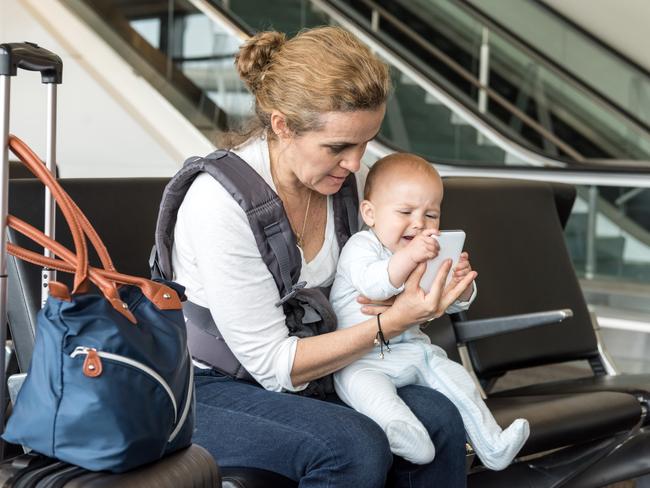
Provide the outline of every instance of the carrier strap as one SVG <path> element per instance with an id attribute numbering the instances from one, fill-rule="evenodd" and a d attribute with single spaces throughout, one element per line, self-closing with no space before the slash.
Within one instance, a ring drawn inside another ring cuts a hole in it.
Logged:
<path id="1" fill-rule="evenodd" d="M 193 357 L 213 367 L 219 371 L 234 378 L 255 383 L 254 379 L 236 358 L 228 346 L 214 321 L 208 308 L 186 301 L 183 305 L 183 312 L 186 318 L 187 338 L 191 353 Z"/>
<path id="2" fill-rule="evenodd" d="M 156 248 L 157 256 L 152 271 L 157 267 L 166 279 L 170 279 L 172 275 L 171 251 L 173 246 L 173 237 L 178 211 L 191 184 L 200 173 L 207 172 L 222 185 L 245 212 L 262 258 L 273 276 L 281 297 L 291 293 L 293 283 L 297 282 L 301 269 L 301 258 L 296 244 L 296 240 L 279 197 L 253 168 L 231 151 L 218 150 L 203 158 L 194 157 L 188 159 L 181 170 L 171 180 L 164 191 L 156 229 Z M 267 235 L 267 228 L 273 229 L 273 249 Z"/>
<path id="3" fill-rule="evenodd" d="M 233 152 L 218 150 L 203 158 L 195 157 L 189 158 L 165 188 L 158 216 L 155 238 L 156 242 L 150 261 L 153 276 L 170 280 L 173 278 L 171 255 L 178 211 L 189 188 L 199 174 L 207 172 L 221 184 L 245 212 L 262 258 L 272 275 L 281 297 L 275 306 L 283 306 L 290 328 L 290 335 L 304 336 L 334 330 L 335 317 L 325 295 L 319 292 L 323 299 L 315 298 L 317 305 L 313 307 L 323 320 L 314 332 L 314 325 L 302 322 L 305 315 L 303 308 L 307 302 L 302 292 L 306 282 L 298 282 L 301 270 L 301 257 L 294 234 L 280 198 L 254 169 Z M 225 342 L 208 309 L 187 301 L 182 308 L 187 319 L 188 339 L 192 356 L 235 378 L 253 381 L 252 377 L 241 365 Z M 339 191 L 333 197 L 335 233 L 340 249 L 344 246 L 351 234 L 357 231 L 358 196 L 355 175 L 350 173 Z M 332 383 L 330 377 L 316 381 L 314 386 Z M 299 314 L 292 313 L 299 308 Z"/>

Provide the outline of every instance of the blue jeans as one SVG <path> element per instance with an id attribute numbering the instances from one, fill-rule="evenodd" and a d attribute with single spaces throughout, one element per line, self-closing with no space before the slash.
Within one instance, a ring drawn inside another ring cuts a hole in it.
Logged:
<path id="1" fill-rule="evenodd" d="M 429 465 L 414 465 L 391 454 L 386 436 L 376 423 L 336 400 L 326 401 L 285 393 L 270 392 L 260 387 L 223 376 L 211 370 L 197 370 L 195 377 L 196 391 L 196 430 L 193 441 L 207 449 L 222 467 L 253 467 L 275 472 L 300 482 L 300 488 L 326 487 L 331 488 L 436 487 L 454 488 L 466 486 L 465 459 L 465 432 L 459 412 L 447 398 L 432 389 L 411 385 L 397 390 L 400 396 L 427 428 L 436 448 L 436 458 Z"/>

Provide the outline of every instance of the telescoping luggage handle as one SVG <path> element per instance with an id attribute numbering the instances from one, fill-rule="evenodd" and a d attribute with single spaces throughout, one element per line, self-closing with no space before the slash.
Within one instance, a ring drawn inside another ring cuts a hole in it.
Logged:
<path id="1" fill-rule="evenodd" d="M 25 42 L 0 44 L 0 76 L 3 94 L 0 99 L 3 104 L 3 121 L 1 130 L 3 146 L 2 165 L 3 170 L 7 167 L 7 139 L 9 131 L 10 83 L 10 77 L 17 75 L 19 69 L 40 72 L 42 83 L 47 85 L 48 94 L 47 115 L 46 166 L 51 173 L 56 175 L 56 86 L 62 82 L 62 62 L 59 56 L 33 43 Z M 45 233 L 55 239 L 55 202 L 47 187 L 45 193 Z M 49 268 L 43 268 L 42 280 L 41 305 L 43 305 L 48 296 L 48 282 L 56 279 L 55 272 Z M 3 208 L 2 212 L 3 222 L 7 212 Z M 3 182 L 9 177 L 3 172 Z M 52 258 L 51 254 L 47 249 L 45 255 Z M 5 255 L 5 250 L 3 246 L 2 251 L 3 260 Z M 5 268 L 0 261 L 1 270 Z M 3 233 L 2 242 L 6 240 Z"/>
<path id="2" fill-rule="evenodd" d="M 8 211 L 8 186 L 9 174 L 8 151 L 10 100 L 10 80 L 20 69 L 41 72 L 41 81 L 48 86 L 47 133 L 47 146 L 46 161 L 47 167 L 54 175 L 56 166 L 55 155 L 56 115 L 56 86 L 62 82 L 62 61 L 57 55 L 32 43 L 18 43 L 0 44 L 0 189 L 0 378 L 6 378 L 5 352 L 7 313 L 7 235 L 5 223 Z M 51 194 L 46 189 L 45 196 L 45 230 L 48 235 L 54 236 L 54 201 Z M 0 388 L 0 419 L 4 419 L 5 408 L 5 388 Z M 46 287 L 53 273 L 47 268 L 43 274 L 43 281 Z M 4 423 L 0 423 L 0 431 L 4 430 Z M 43 287 L 43 296 L 47 290 Z"/>
<path id="3" fill-rule="evenodd" d="M 62 80 L 62 62 L 59 56 L 31 42 L 26 42 L 22 43 L 10 43 L 0 44 L 0 75 L 11 76 L 16 76 L 18 68 L 30 71 L 37 71 L 41 73 L 42 83 L 47 84 L 61 84 Z"/>

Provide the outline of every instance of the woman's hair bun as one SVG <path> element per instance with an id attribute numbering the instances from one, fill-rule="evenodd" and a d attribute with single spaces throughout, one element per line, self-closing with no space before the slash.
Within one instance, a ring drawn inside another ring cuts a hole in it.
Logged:
<path id="1" fill-rule="evenodd" d="M 259 87 L 265 70 L 271 61 L 273 54 L 277 52 L 285 42 L 286 38 L 284 33 L 273 31 L 267 31 L 259 33 L 252 37 L 241 46 L 235 58 L 235 65 L 240 77 L 246 84 L 251 91 L 255 93 Z"/>

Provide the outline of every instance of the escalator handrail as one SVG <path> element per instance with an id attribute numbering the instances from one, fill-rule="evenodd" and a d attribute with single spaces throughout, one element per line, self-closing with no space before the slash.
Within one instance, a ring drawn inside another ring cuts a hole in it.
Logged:
<path id="1" fill-rule="evenodd" d="M 203 0 L 186 0 L 191 4 L 199 11 L 211 20 L 219 25 L 233 35 L 244 41 L 253 35 L 253 32 L 235 16 L 230 14 L 226 9 L 218 6 L 213 1 Z"/>
<path id="2" fill-rule="evenodd" d="M 529 164 L 539 166 L 565 166 L 569 162 L 556 159 L 549 158 L 514 142 L 501 134 L 483 121 L 479 117 L 464 106 L 447 95 L 442 90 L 434 89 L 434 84 L 427 78 L 422 78 L 423 89 L 438 99 L 450 109 L 472 123 L 475 128 L 487 138 L 506 151 L 515 155 Z M 192 5 L 220 26 L 225 27 L 235 35 L 242 39 L 246 39 L 252 35 L 253 30 L 244 25 L 228 12 L 227 8 L 212 1 L 204 0 L 189 0 Z M 357 35 L 367 44 L 377 51 L 383 51 L 385 59 L 391 58 L 391 62 L 414 79 L 421 79 L 414 69 L 398 60 L 373 39 L 362 34 L 359 27 L 347 21 L 347 18 L 337 11 L 333 13 L 329 6 L 318 0 L 310 0 L 310 2 L 346 28 Z"/>
<path id="3" fill-rule="evenodd" d="M 628 110 L 609 98 L 597 89 L 582 80 L 557 62 L 488 14 L 478 6 L 466 0 L 453 0 L 455 4 L 470 15 L 474 17 L 508 40 L 514 43 L 528 56 L 539 62 L 559 76 L 564 80 L 584 92 L 595 102 L 617 112 L 646 133 L 650 135 L 650 126 Z M 646 75 L 650 77 L 650 72 Z"/>
<path id="4" fill-rule="evenodd" d="M 443 175 L 473 176 L 480 177 L 514 178 L 544 181 L 562 182 L 580 185 L 613 186 L 650 188 L 650 165 L 646 167 L 622 167 L 614 165 L 606 166 L 595 165 L 581 166 L 531 166 L 527 167 L 517 166 L 505 166 L 501 164 L 465 164 L 460 161 L 436 160 L 423 156 L 438 168 Z M 405 151 L 378 134 L 368 145 L 368 151 L 379 158 L 395 152 Z"/>
<path id="5" fill-rule="evenodd" d="M 638 188 L 650 191 L 650 167 L 646 172 L 642 169 L 623 171 L 612 167 L 606 168 L 598 167 L 576 170 L 572 168 L 517 168 L 498 166 L 474 166 L 450 163 L 446 161 L 431 161 L 443 177 L 466 177 L 499 178 L 531 180 L 587 186 L 614 186 Z M 603 215 L 618 226 L 622 230 L 637 240 L 650 246 L 650 232 L 638 224 L 631 218 L 619 212 L 611 203 L 599 196 L 596 205 L 596 212 Z M 379 136 L 368 144 L 367 151 L 378 158 L 401 150 Z M 584 192 L 578 187 L 578 191 L 584 198 Z"/>
<path id="6" fill-rule="evenodd" d="M 479 79 L 430 43 L 406 24 L 373 0 L 360 0 L 368 7 L 375 10 L 404 34 L 443 63 L 478 89 L 483 91 L 493 100 L 534 130 L 541 136 L 545 138 L 560 148 L 578 162 L 584 161 L 584 157 L 574 149 L 520 110 L 517 107 L 488 86 L 481 83 Z M 650 127 L 617 105 L 603 97 L 600 93 L 590 88 L 586 90 L 568 75 L 562 76 L 560 71 L 559 75 L 566 81 L 577 86 L 581 92 L 601 106 L 614 111 L 622 118 L 627 121 L 632 128 L 646 136 L 650 135 Z M 482 17 L 477 19 L 481 14 L 474 12 L 471 6 L 467 8 L 467 3 L 460 1 L 454 1 L 453 4 L 463 8 L 466 13 L 482 23 L 489 23 L 497 30 L 496 24 Z M 545 63 L 541 55 L 535 55 L 532 47 L 528 48 L 521 44 L 520 48 L 543 64 Z M 328 0 L 333 4 L 339 4 L 338 0 Z M 554 66 L 546 67 L 554 72 Z M 510 40 L 514 42 L 518 42 L 513 36 Z M 505 32 L 498 32 L 506 37 Z"/>
<path id="7" fill-rule="evenodd" d="M 126 20 L 106 15 L 113 7 L 107 2 L 94 3 L 90 0 L 61 0 L 65 7 L 71 10 L 86 23 L 93 26 L 94 32 L 98 35 L 131 66 L 137 71 L 180 112 L 187 118 L 194 119 L 195 126 L 203 135 L 215 125 L 219 128 L 219 114 L 223 111 L 210 98 L 202 98 L 200 104 L 196 104 L 196 98 L 204 96 L 202 90 L 180 70 L 172 64 L 167 63 L 168 56 L 160 50 L 151 46 Z M 178 97 L 170 97 L 170 92 L 177 93 Z M 191 113 L 186 112 L 190 109 Z"/>

